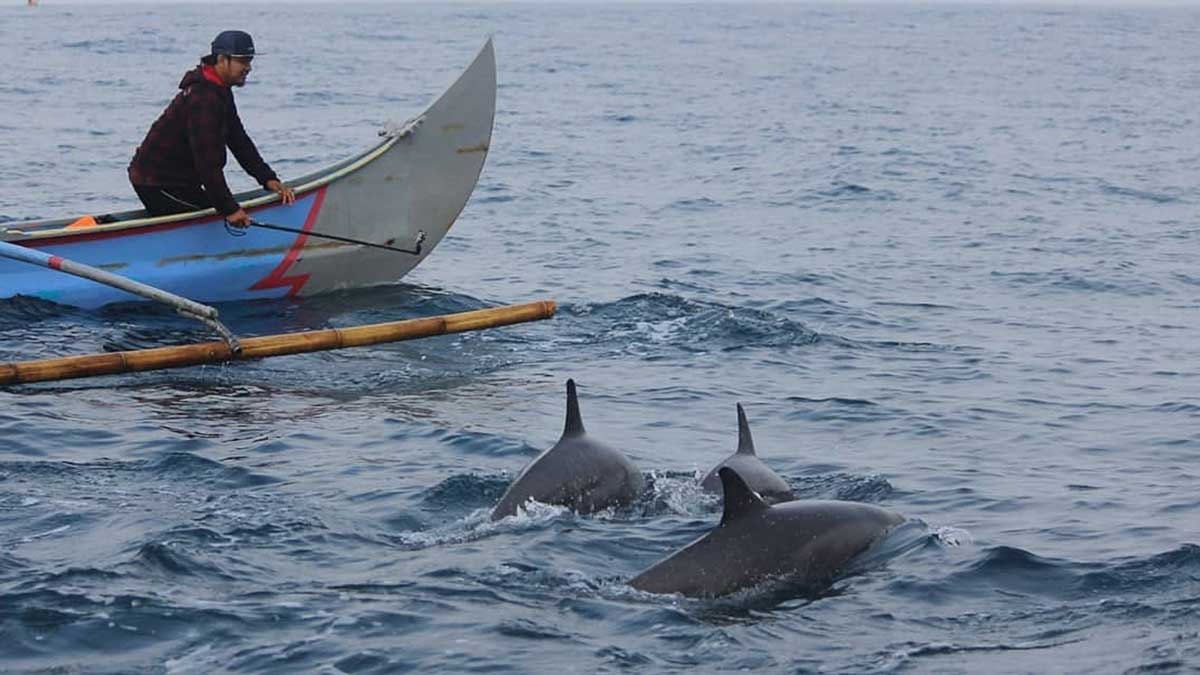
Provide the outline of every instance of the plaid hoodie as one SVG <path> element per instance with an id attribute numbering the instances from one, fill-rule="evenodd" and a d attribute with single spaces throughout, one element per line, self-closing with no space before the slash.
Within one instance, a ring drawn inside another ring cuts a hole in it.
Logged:
<path id="1" fill-rule="evenodd" d="M 185 74 L 179 86 L 181 90 L 151 127 L 146 137 L 138 148 L 128 169 L 130 181 L 135 185 L 150 186 L 202 186 L 217 211 L 223 215 L 230 215 L 240 208 L 227 185 L 223 172 L 227 157 L 225 147 L 229 147 L 238 163 L 265 188 L 267 183 L 278 178 L 261 156 L 246 132 L 238 115 L 232 91 L 205 78 L 202 65 Z"/>

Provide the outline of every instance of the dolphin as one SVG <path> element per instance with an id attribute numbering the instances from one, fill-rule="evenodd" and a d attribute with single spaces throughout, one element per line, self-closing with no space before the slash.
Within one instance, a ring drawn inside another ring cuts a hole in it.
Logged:
<path id="1" fill-rule="evenodd" d="M 722 482 L 718 472 L 723 466 L 735 469 L 749 487 L 769 503 L 788 501 L 795 499 L 794 493 L 786 482 L 757 457 L 746 415 L 742 405 L 738 402 L 737 407 L 739 440 L 737 450 L 711 470 L 701 482 L 702 487 L 710 493 L 722 494 Z"/>
<path id="2" fill-rule="evenodd" d="M 736 470 L 725 466 L 719 470 L 724 496 L 724 511 L 720 524 L 704 536 L 637 575 L 628 583 L 636 589 L 653 593 L 678 593 L 689 597 L 712 598 L 753 586 L 770 578 L 783 577 L 800 580 L 806 587 L 817 588 L 829 583 L 853 559 L 906 519 L 897 513 L 872 505 L 851 502 L 803 500 L 770 505 L 748 487 Z"/>
<path id="3" fill-rule="evenodd" d="M 556 444 L 533 460 L 509 487 L 491 513 L 491 519 L 496 520 L 512 515 L 529 500 L 566 506 L 584 515 L 610 507 L 628 504 L 641 494 L 644 479 L 641 473 L 622 453 L 588 437 L 581 419 L 575 382 L 568 378 L 566 419 L 562 436 Z"/>

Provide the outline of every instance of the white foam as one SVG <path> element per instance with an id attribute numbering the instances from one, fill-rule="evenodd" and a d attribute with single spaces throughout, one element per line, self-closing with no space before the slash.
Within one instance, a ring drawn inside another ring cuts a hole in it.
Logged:
<path id="1" fill-rule="evenodd" d="M 398 538 L 402 544 L 423 548 L 449 544 L 455 544 L 478 540 L 499 532 L 516 532 L 539 528 L 572 512 L 565 507 L 545 504 L 531 500 L 518 507 L 516 514 L 492 522 L 489 509 L 479 509 L 460 520 L 444 526 L 425 531 L 399 533 Z"/>
<path id="2" fill-rule="evenodd" d="M 942 545 L 949 547 L 954 547 L 965 546 L 974 544 L 974 539 L 972 535 L 964 529 L 946 526 L 942 526 L 934 530 L 933 534 Z"/>

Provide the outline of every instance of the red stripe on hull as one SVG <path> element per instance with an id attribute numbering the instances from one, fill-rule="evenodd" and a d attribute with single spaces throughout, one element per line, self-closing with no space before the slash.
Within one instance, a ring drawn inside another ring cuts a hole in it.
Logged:
<path id="1" fill-rule="evenodd" d="M 298 259 L 307 241 L 308 233 L 316 222 L 323 204 L 327 188 L 322 187 L 317 192 L 302 229 L 306 233 L 298 235 L 282 261 L 271 273 L 250 287 L 250 290 L 262 290 L 285 287 L 291 287 L 287 295 L 293 297 L 298 294 L 310 277 L 307 273 L 289 277 L 285 276 L 291 267 Z"/>

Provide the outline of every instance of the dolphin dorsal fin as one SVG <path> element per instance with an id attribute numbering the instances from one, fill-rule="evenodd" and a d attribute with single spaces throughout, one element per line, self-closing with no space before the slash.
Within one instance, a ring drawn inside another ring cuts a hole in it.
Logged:
<path id="1" fill-rule="evenodd" d="M 722 483 L 724 498 L 724 508 L 721 525 L 725 525 L 732 520 L 748 514 L 756 513 L 771 507 L 756 493 L 750 489 L 742 477 L 734 469 L 727 467 L 721 467 L 719 473 Z"/>
<path id="2" fill-rule="evenodd" d="M 738 432 L 739 436 L 738 447 L 736 453 L 742 455 L 756 455 L 754 444 L 746 416 L 742 405 L 737 402 L 738 424 Z"/>
<path id="3" fill-rule="evenodd" d="M 567 401 L 566 418 L 563 433 L 563 437 L 583 435 L 585 430 L 581 417 L 578 401 L 576 387 L 575 383 L 573 379 L 567 379 Z"/>

